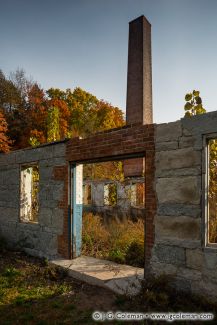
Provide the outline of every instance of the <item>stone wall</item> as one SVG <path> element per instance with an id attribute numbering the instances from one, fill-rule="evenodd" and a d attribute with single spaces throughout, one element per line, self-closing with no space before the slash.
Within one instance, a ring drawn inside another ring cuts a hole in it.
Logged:
<path id="1" fill-rule="evenodd" d="M 0 235 L 5 237 L 10 244 L 22 247 L 29 253 L 33 255 L 52 257 L 58 255 L 70 258 L 68 238 L 68 163 L 84 163 L 129 158 L 130 154 L 146 157 L 145 172 L 146 183 L 145 196 L 146 211 L 145 216 L 145 269 L 156 275 L 165 274 L 173 277 L 174 282 L 178 288 L 209 296 L 217 300 L 217 245 L 206 246 L 205 233 L 205 214 L 206 206 L 205 202 L 206 156 L 206 139 L 213 135 L 217 135 L 217 111 L 167 124 L 153 125 L 134 125 L 99 133 L 85 139 L 74 138 L 66 142 L 46 145 L 33 149 L 22 150 L 0 155 Z M 40 190 L 39 194 L 40 206 L 38 224 L 24 223 L 19 221 L 20 203 L 20 166 L 33 162 L 38 162 L 40 175 Z"/>
<path id="2" fill-rule="evenodd" d="M 217 132 L 217 112 L 213 112 L 191 118 L 185 118 L 180 121 L 156 126 L 156 135 L 155 139 L 156 155 L 155 159 L 156 171 L 155 179 L 157 200 L 157 212 L 155 218 L 155 243 L 152 253 L 151 266 L 151 270 L 155 275 L 164 274 L 171 275 L 175 280 L 176 285 L 178 288 L 213 297 L 217 300 L 217 275 L 216 271 L 217 261 L 217 249 L 213 247 L 205 247 L 205 185 L 204 187 L 206 169 L 205 162 L 205 137 L 213 133 Z"/>
<path id="3" fill-rule="evenodd" d="M 105 223 L 108 224 L 112 221 L 120 222 L 125 221 L 129 218 L 132 220 L 136 221 L 138 218 L 145 219 L 145 210 L 144 206 L 137 206 L 131 202 L 130 195 L 132 188 L 132 184 L 140 183 L 145 183 L 144 177 L 128 179 L 122 182 L 106 180 L 105 181 L 101 180 L 84 180 L 83 184 L 85 185 L 87 184 L 91 185 L 91 203 L 89 204 L 83 205 L 83 212 L 90 212 L 94 214 L 97 214 L 103 217 Z M 115 205 L 111 206 L 105 205 L 104 200 L 104 185 L 109 184 L 107 183 L 116 184 L 117 192 L 117 201 Z"/>
<path id="4" fill-rule="evenodd" d="M 63 233 L 63 210 L 60 205 L 62 199 L 64 186 L 64 181 L 56 177 L 56 169 L 66 166 L 65 153 L 65 143 L 55 143 L 57 144 L 43 146 L 33 149 L 28 149 L 15 151 L 8 154 L 0 154 L 0 236 L 5 238 L 7 242 L 14 247 L 20 247 L 32 255 L 47 257 L 56 256 L 58 253 L 58 237 Z M 32 163 L 38 164 L 40 177 L 39 184 L 39 208 L 38 223 L 20 222 L 20 172 L 21 166 L 30 164 Z"/>

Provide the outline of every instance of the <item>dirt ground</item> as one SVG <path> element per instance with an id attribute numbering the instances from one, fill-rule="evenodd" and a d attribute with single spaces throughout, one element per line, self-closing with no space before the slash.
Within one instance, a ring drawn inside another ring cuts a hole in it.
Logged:
<path id="1" fill-rule="evenodd" d="M 66 273 L 61 270 L 49 265 L 47 260 L 32 257 L 20 252 L 9 251 L 5 249 L 0 249 L 0 325 L 11 325 L 20 324 L 24 325 L 71 324 L 75 325 L 104 323 L 111 324 L 162 324 L 162 321 L 130 321 L 124 322 L 119 320 L 113 321 L 96 322 L 92 317 L 92 312 L 97 311 L 106 312 L 111 311 L 115 312 L 119 311 L 144 312 L 176 312 L 180 311 L 193 312 L 211 312 L 216 313 L 217 307 L 204 300 L 184 294 L 179 294 L 172 290 L 168 289 L 165 283 L 165 279 L 161 279 L 150 281 L 148 285 L 146 284 L 140 294 L 136 297 L 131 297 L 119 296 L 110 291 L 103 288 L 88 285 L 68 277 Z M 193 322 L 185 322 L 182 324 L 203 324 L 195 321 Z M 205 323 L 212 324 L 217 324 L 216 320 Z"/>

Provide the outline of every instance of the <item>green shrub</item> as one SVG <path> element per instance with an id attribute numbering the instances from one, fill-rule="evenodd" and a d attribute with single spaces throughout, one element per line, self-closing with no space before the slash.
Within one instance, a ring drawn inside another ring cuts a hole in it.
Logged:
<path id="1" fill-rule="evenodd" d="M 128 264 L 134 266 L 144 267 L 144 244 L 143 244 L 139 242 L 133 241 L 130 245 L 126 252 L 125 261 L 126 259 L 126 264 Z"/>
<path id="2" fill-rule="evenodd" d="M 108 258 L 113 261 L 119 263 L 123 264 L 124 262 L 125 264 L 125 256 L 124 252 L 118 249 L 114 249 L 114 250 L 109 251 L 109 255 Z"/>

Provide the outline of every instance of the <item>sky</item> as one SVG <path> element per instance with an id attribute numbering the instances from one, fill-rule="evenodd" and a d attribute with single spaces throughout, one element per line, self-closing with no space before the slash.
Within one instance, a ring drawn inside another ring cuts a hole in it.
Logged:
<path id="1" fill-rule="evenodd" d="M 204 107 L 209 111 L 217 110 L 216 92 L 217 80 L 217 0 L 60 0 L 0 0 L 0 69 L 7 75 L 18 68 L 23 68 L 28 76 L 32 76 L 45 90 L 54 87 L 62 89 L 80 87 L 96 96 L 109 102 L 125 111 L 126 103 L 128 32 L 128 22 L 144 14 L 152 26 L 152 61 L 153 101 L 154 123 L 161 123 L 179 120 L 184 114 L 184 95 L 194 89 L 200 90 Z"/>

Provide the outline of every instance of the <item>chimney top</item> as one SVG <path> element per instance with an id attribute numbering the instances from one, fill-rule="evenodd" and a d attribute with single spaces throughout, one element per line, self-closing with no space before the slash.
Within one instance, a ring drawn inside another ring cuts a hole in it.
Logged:
<path id="1" fill-rule="evenodd" d="M 151 25 L 147 18 L 143 15 L 142 15 L 138 17 L 129 22 L 129 24 L 133 23 L 138 20 L 142 20 L 146 21 L 151 27 Z"/>

